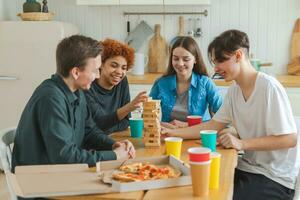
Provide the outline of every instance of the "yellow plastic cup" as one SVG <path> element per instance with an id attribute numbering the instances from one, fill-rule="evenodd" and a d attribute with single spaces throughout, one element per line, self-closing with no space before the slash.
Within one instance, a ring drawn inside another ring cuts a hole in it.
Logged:
<path id="1" fill-rule="evenodd" d="M 183 139 L 178 137 L 167 137 L 166 139 L 165 137 L 166 150 L 166 154 L 168 155 L 172 155 L 177 158 L 180 159 L 181 154 L 181 150 L 182 142 Z"/>
<path id="2" fill-rule="evenodd" d="M 216 152 L 211 152 L 211 158 L 210 179 L 209 188 L 212 189 L 218 189 L 219 187 L 220 172 L 220 168 L 221 154 Z"/>

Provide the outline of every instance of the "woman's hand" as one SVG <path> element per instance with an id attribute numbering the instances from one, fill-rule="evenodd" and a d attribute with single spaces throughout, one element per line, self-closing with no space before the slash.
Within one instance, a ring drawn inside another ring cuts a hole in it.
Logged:
<path id="1" fill-rule="evenodd" d="M 142 106 L 142 103 L 147 101 L 148 97 L 146 93 L 146 91 L 143 91 L 139 93 L 133 100 L 117 110 L 117 115 L 119 120 L 121 120 L 125 118 L 129 113 Z"/>
<path id="2" fill-rule="evenodd" d="M 148 98 L 148 95 L 146 94 L 147 92 L 145 91 L 143 91 L 139 93 L 138 94 L 132 101 L 128 103 L 128 105 L 130 112 L 134 111 L 136 109 L 141 107 L 142 106 L 141 103 L 146 102 Z"/>

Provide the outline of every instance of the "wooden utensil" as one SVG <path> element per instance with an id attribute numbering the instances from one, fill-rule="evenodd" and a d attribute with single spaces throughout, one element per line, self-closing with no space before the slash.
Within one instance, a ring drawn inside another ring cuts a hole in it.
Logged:
<path id="1" fill-rule="evenodd" d="M 290 62 L 288 65 L 288 73 L 292 75 L 300 75 L 300 18 L 296 21 L 292 36 L 291 43 L 291 50 Z"/>
<path id="2" fill-rule="evenodd" d="M 179 29 L 178 36 L 184 36 L 185 35 L 184 26 L 184 17 L 183 16 L 179 16 Z"/>
<path id="3" fill-rule="evenodd" d="M 179 16 L 178 24 L 179 26 L 178 32 L 178 36 L 174 37 L 170 42 L 170 48 L 172 48 L 172 47 L 175 42 L 180 36 L 184 36 L 185 35 L 185 31 L 184 26 L 185 26 L 184 22 L 184 18 L 183 16 Z"/>
<path id="4" fill-rule="evenodd" d="M 166 71 L 168 55 L 168 47 L 167 43 L 164 38 L 160 35 L 161 28 L 160 24 L 156 24 L 155 27 L 155 32 L 154 36 L 150 39 L 148 47 L 149 47 L 148 52 L 148 68 L 149 72 L 154 73 L 158 72 L 161 73 L 165 72 Z"/>

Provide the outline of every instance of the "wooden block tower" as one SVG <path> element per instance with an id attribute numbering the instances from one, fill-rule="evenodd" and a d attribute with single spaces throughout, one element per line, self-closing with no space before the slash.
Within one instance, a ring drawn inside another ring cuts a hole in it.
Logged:
<path id="1" fill-rule="evenodd" d="M 160 121 L 161 113 L 160 104 L 160 100 L 155 100 L 149 99 L 148 101 L 144 103 L 143 108 L 144 131 L 144 137 L 143 139 L 146 147 L 155 146 L 160 146 L 160 134 L 161 130 Z"/>

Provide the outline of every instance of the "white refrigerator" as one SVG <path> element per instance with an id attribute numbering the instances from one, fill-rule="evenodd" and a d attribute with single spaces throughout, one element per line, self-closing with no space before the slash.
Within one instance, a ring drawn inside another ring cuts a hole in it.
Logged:
<path id="1" fill-rule="evenodd" d="M 17 125 L 24 107 L 35 89 L 44 79 L 49 78 L 51 74 L 55 73 L 56 69 L 56 64 L 55 53 L 57 44 L 65 37 L 75 34 L 78 34 L 78 28 L 72 24 L 53 21 L 41 22 L 25 21 L 0 21 L 0 129 L 15 126 Z"/>

